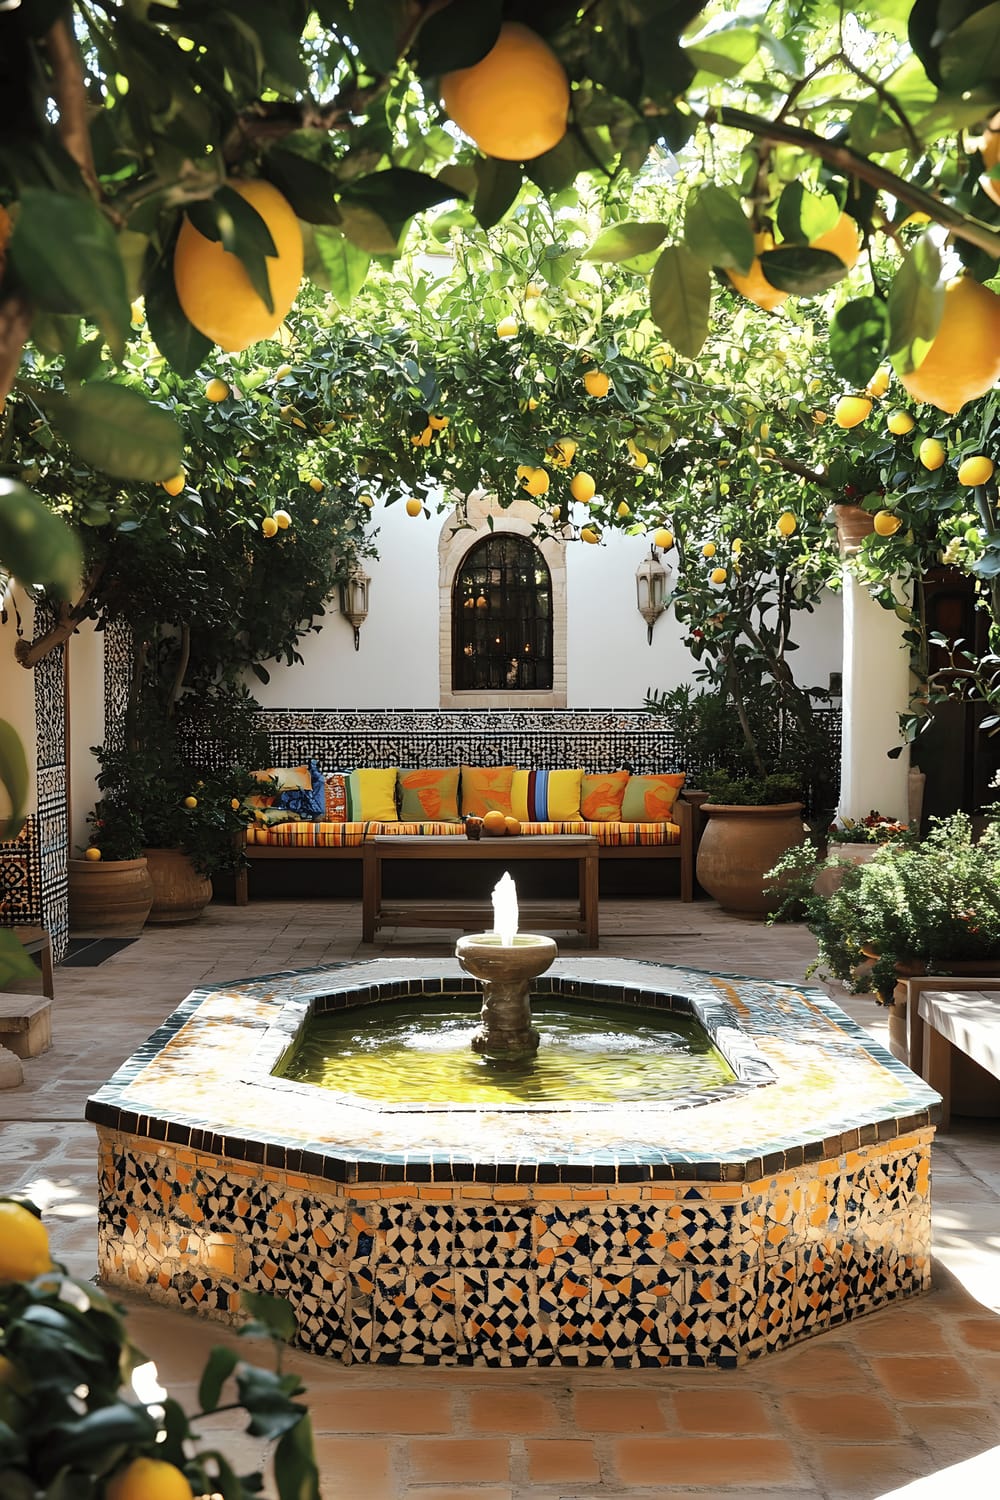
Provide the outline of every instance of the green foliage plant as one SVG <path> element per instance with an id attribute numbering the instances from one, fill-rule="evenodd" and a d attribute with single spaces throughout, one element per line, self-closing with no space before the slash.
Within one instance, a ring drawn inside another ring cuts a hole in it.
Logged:
<path id="1" fill-rule="evenodd" d="M 923 840 L 897 839 L 880 844 L 869 863 L 844 866 L 842 883 L 830 896 L 817 893 L 812 886 L 820 864 L 814 847 L 803 846 L 786 854 L 768 875 L 777 894 L 775 915 L 801 918 L 817 940 L 819 955 L 814 966 L 843 981 L 852 993 L 873 993 L 882 1004 L 891 1003 L 899 965 L 919 965 L 929 972 L 948 973 L 951 962 L 1000 958 L 1000 804 L 988 810 L 986 826 L 979 839 L 974 837 L 972 819 L 962 812 L 931 821 L 931 829 Z"/>
<path id="2" fill-rule="evenodd" d="M 794 776 L 783 774 L 773 774 L 761 777 L 749 776 L 733 776 L 723 771 L 711 771 L 702 778 L 702 787 L 708 794 L 708 800 L 712 803 L 728 805 L 751 806 L 777 805 L 802 800 L 802 783 Z"/>
<path id="3" fill-rule="evenodd" d="M 276 1500 L 319 1500 L 320 1492 L 309 1414 L 301 1399 L 304 1389 L 297 1375 L 281 1371 L 285 1345 L 294 1336 L 294 1318 L 286 1303 L 270 1296 L 242 1293 L 242 1310 L 249 1316 L 237 1335 L 268 1339 L 274 1355 L 274 1368 L 249 1363 L 231 1346 L 212 1349 L 198 1383 L 196 1410 L 188 1411 L 155 1380 L 155 1369 L 129 1336 L 123 1309 L 90 1283 L 70 1278 L 59 1264 L 33 1279 L 0 1282 L 0 1493 L 9 1500 L 104 1500 L 107 1482 L 141 1456 L 172 1465 L 186 1477 L 193 1495 L 215 1495 L 227 1500 L 252 1500 L 266 1494 L 267 1475 L 259 1468 L 240 1475 L 211 1438 L 210 1420 L 214 1414 L 244 1410 L 249 1434 L 274 1443 L 272 1466 Z"/>

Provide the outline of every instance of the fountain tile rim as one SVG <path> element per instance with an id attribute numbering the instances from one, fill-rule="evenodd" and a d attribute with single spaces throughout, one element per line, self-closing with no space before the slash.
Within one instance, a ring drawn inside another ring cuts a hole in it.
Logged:
<path id="1" fill-rule="evenodd" d="M 707 970 L 688 970 L 647 960 L 567 959 L 554 965 L 552 977 L 579 985 L 582 999 L 590 986 L 612 986 L 649 1004 L 650 995 L 683 985 L 688 993 L 714 999 L 738 985 L 736 1001 L 753 1036 L 767 1045 L 782 1029 L 768 1030 L 766 999 L 773 1009 L 776 995 L 804 1008 L 803 1025 L 827 1041 L 837 1061 L 867 1059 L 894 1084 L 893 1093 L 880 1101 L 851 1099 L 820 1126 L 770 1131 L 739 1148 L 704 1150 L 691 1143 L 618 1140 L 615 1145 L 546 1152 L 474 1153 L 446 1148 L 393 1150 L 389 1141 L 376 1148 L 318 1138 L 300 1129 L 288 1134 L 208 1121 L 185 1101 L 183 1087 L 165 1104 L 162 1085 L 157 1098 L 143 1098 L 143 1086 L 185 1027 L 194 1023 L 205 1006 L 231 1004 L 230 1024 L 253 1029 L 239 1009 L 240 1003 L 275 1004 L 277 983 L 289 990 L 280 1005 L 304 1008 L 334 974 L 344 987 L 377 973 L 402 998 L 437 982 L 451 990 L 462 977 L 456 966 L 437 960 L 401 959 L 350 960 L 306 970 L 288 970 L 194 990 L 88 1103 L 86 1118 L 100 1125 L 281 1170 L 308 1173 L 322 1179 L 347 1183 L 555 1183 L 596 1186 L 684 1180 L 727 1184 L 755 1180 L 834 1153 L 850 1152 L 936 1123 L 939 1098 L 821 992 L 808 987 Z M 648 1137 L 651 1124 L 706 1112 L 654 1109 L 643 1113 L 642 1123 Z M 612 1123 L 637 1110 L 630 1104 L 625 1111 L 611 1105 L 604 1118 Z M 560 1112 L 547 1111 L 533 1118 L 544 1120 L 566 1119 Z M 785 1080 L 757 1093 L 778 1096 Z M 477 1110 L 480 1120 L 498 1119 L 498 1111 Z M 419 1116 L 408 1110 L 403 1117 L 412 1123 Z"/>

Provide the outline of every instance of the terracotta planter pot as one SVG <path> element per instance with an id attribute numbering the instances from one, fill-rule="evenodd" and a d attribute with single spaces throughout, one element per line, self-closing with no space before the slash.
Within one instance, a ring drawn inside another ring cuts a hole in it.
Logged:
<path id="1" fill-rule="evenodd" d="M 68 861 L 69 929 L 75 933 L 126 936 L 137 936 L 147 920 L 153 901 L 153 887 L 145 856 L 131 860 L 88 861 L 84 859 Z"/>
<path id="2" fill-rule="evenodd" d="M 199 917 L 213 895 L 211 880 L 197 871 L 188 856 L 181 849 L 148 849 L 145 851 L 154 894 L 153 902 L 148 919 L 149 923 L 174 924 L 192 921 Z"/>
<path id="3" fill-rule="evenodd" d="M 859 506 L 848 504 L 834 504 L 832 509 L 837 531 L 840 552 L 843 557 L 858 551 L 865 537 L 874 531 L 873 515 Z"/>
<path id="4" fill-rule="evenodd" d="M 763 917 L 778 904 L 776 895 L 764 891 L 764 876 L 785 851 L 803 840 L 802 802 L 793 802 L 762 806 L 747 806 L 704 802 L 701 810 L 708 821 L 698 848 L 696 867 L 698 883 L 725 911 Z"/>
<path id="5" fill-rule="evenodd" d="M 848 865 L 859 865 L 869 863 L 880 846 L 875 844 L 848 844 L 831 844 L 828 849 L 826 862 L 817 874 L 813 884 L 813 889 L 817 894 L 828 897 L 834 894 L 843 882 L 845 870 Z"/>

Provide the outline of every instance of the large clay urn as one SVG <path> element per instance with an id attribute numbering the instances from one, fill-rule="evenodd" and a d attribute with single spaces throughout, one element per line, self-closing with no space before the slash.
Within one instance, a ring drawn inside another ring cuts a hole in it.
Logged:
<path id="1" fill-rule="evenodd" d="M 841 556 L 851 556 L 859 550 L 865 537 L 874 531 L 874 516 L 862 507 L 847 503 L 838 503 L 831 507 L 832 515 L 836 528 L 840 552 Z"/>
<path id="2" fill-rule="evenodd" d="M 803 841 L 805 831 L 802 819 L 803 804 L 799 802 L 759 805 L 716 804 L 705 802 L 701 809 L 707 823 L 698 848 L 696 871 L 698 883 L 726 912 L 763 917 L 779 903 L 774 891 L 765 891 L 764 876 L 786 850 Z"/>
<path id="3" fill-rule="evenodd" d="M 68 860 L 68 897 L 70 930 L 76 934 L 126 937 L 137 936 L 147 920 L 153 901 L 153 886 L 145 857 L 128 860 Z"/>
<path id="4" fill-rule="evenodd" d="M 213 892 L 211 880 L 196 870 L 187 854 L 176 848 L 149 848 L 145 852 L 154 893 L 153 904 L 148 917 L 148 923 L 176 924 L 196 920 L 211 900 Z"/>

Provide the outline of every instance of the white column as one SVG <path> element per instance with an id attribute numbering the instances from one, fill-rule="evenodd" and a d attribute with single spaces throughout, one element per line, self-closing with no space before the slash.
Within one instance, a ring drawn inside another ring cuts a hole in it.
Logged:
<path id="1" fill-rule="evenodd" d="M 843 586 L 844 631 L 843 640 L 843 686 L 840 815 L 857 819 L 876 809 L 885 815 L 907 821 L 909 755 L 906 747 L 897 758 L 888 759 L 887 751 L 900 745 L 899 715 L 907 710 L 910 691 L 909 648 L 903 639 L 904 624 L 896 614 L 878 605 L 846 568 Z"/>

